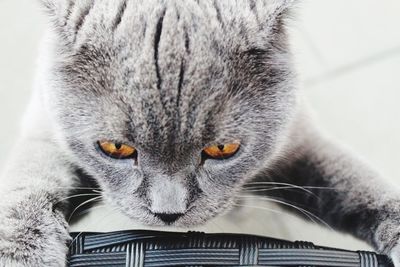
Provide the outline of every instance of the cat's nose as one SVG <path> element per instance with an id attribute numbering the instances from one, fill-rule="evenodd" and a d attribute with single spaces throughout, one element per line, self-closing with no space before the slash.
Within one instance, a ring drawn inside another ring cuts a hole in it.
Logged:
<path id="1" fill-rule="evenodd" d="M 155 213 L 154 215 L 160 219 L 164 222 L 168 224 L 172 224 L 173 223 L 180 218 L 180 217 L 184 215 L 181 213 L 167 214 L 169 213 Z"/>

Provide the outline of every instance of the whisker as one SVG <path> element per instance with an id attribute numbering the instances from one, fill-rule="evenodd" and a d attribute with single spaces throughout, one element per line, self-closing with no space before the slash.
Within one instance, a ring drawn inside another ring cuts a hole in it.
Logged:
<path id="1" fill-rule="evenodd" d="M 303 188 L 307 189 L 311 189 L 328 190 L 337 190 L 334 188 L 325 187 L 311 186 L 300 186 Z M 261 189 L 263 188 L 259 188 L 261 187 L 256 185 L 250 186 L 246 186 L 245 184 L 244 188 L 247 189 L 247 188 L 252 189 Z M 277 186 L 275 187 L 271 187 L 274 188 L 293 188 L 293 186 Z M 268 189 L 267 187 L 266 189 Z"/>
<path id="2" fill-rule="evenodd" d="M 268 201 L 280 204 L 293 208 L 297 210 L 303 214 L 314 223 L 318 223 L 314 220 L 313 216 L 317 217 L 313 214 L 307 214 L 311 212 L 309 212 L 303 209 L 291 204 L 287 203 L 286 202 L 273 199 L 269 199 L 267 198 L 261 199 L 262 198 L 256 200 L 259 200 Z M 248 196 L 242 197 L 244 196 L 240 196 L 238 197 L 246 198 L 250 198 L 250 196 Z"/>
<path id="3" fill-rule="evenodd" d="M 279 214 L 290 217 L 291 218 L 295 218 L 297 219 L 298 217 L 292 213 L 286 212 L 279 210 L 269 208 L 265 207 L 250 205 L 234 205 L 236 206 L 246 208 L 256 209 L 264 211 L 268 211 L 274 213 Z M 311 221 L 315 222 L 314 220 Z"/>
<path id="4" fill-rule="evenodd" d="M 97 196 L 99 197 L 95 197 L 88 200 L 82 203 L 75 208 L 71 214 L 68 220 L 68 222 L 69 224 L 71 220 L 76 211 L 83 206 L 90 203 L 91 202 L 93 202 L 102 198 L 102 196 Z"/>
<path id="5" fill-rule="evenodd" d="M 245 187 L 244 186 L 243 191 L 251 193 L 264 192 L 281 190 L 292 189 L 298 189 L 300 188 L 295 188 L 291 186 L 282 186 L 267 188 L 262 188 L 255 186 L 253 187 Z M 310 187 L 303 187 L 304 189 L 308 189 L 329 190 L 328 188 L 324 188 L 316 187 L 308 186 Z M 321 198 L 314 193 L 310 194 L 314 196 L 319 199 Z M 305 191 L 305 192 L 309 194 L 309 192 Z M 302 191 L 304 191 L 303 189 Z"/>
<path id="6" fill-rule="evenodd" d="M 331 230 L 333 230 L 333 228 L 327 223 L 325 221 L 314 214 L 304 209 L 292 204 L 279 200 L 272 198 L 263 197 L 255 196 L 249 196 L 243 195 L 245 196 L 238 196 L 241 198 L 247 199 L 245 198 L 255 199 L 259 200 L 272 202 L 284 205 L 285 206 L 293 208 L 301 212 L 313 222 L 316 223 L 314 219 L 312 218 L 314 218 L 325 226 Z"/>
<path id="7" fill-rule="evenodd" d="M 53 188 L 60 189 L 67 189 L 72 190 L 70 189 L 83 190 L 96 190 L 100 188 L 90 187 L 76 187 L 72 186 L 70 187 L 55 187 Z"/>
<path id="8" fill-rule="evenodd" d="M 280 187 L 264 188 L 255 187 L 253 188 L 243 188 L 243 191 L 250 192 L 250 193 L 259 192 L 264 192 L 273 191 L 289 189 L 294 189 L 291 187 L 284 186 Z"/>
<path id="9" fill-rule="evenodd" d="M 309 190 L 305 187 L 292 184 L 279 182 L 254 182 L 250 183 L 246 183 L 249 185 L 271 185 L 286 186 L 298 189 L 304 191 L 308 193 L 316 196 L 313 192 Z"/>
<path id="10" fill-rule="evenodd" d="M 69 199 L 81 197 L 88 196 L 100 196 L 100 194 L 96 193 L 88 193 L 84 194 L 78 194 L 74 195 L 64 198 L 63 198 L 59 200 L 55 203 L 52 205 L 55 205 L 61 202 Z"/>
<path id="11" fill-rule="evenodd" d="M 76 235 L 76 236 L 70 243 L 69 248 L 68 246 L 69 250 L 73 244 L 76 240 L 78 237 L 79 239 L 79 235 L 80 236 L 85 232 L 82 231 L 80 232 Z"/>
<path id="12" fill-rule="evenodd" d="M 249 205 L 238 204 L 234 204 L 234 206 L 239 207 L 249 208 L 260 209 L 276 213 L 289 216 L 294 217 L 295 217 L 294 215 L 281 211 L 265 207 Z"/>
<path id="13" fill-rule="evenodd" d="M 100 205 L 97 205 L 93 207 L 88 208 L 78 213 L 77 215 L 80 216 L 87 214 L 93 211 L 94 210 L 104 208 L 108 206 L 104 204 Z"/>
<path id="14" fill-rule="evenodd" d="M 103 204 L 98 206 L 92 207 L 84 211 L 85 212 L 87 213 L 95 209 L 100 208 L 105 208 L 106 206 L 107 205 Z M 82 232 L 79 232 L 76 236 L 70 243 L 69 248 L 70 248 L 75 240 L 84 233 L 84 231 L 80 231 Z"/>
<path id="15" fill-rule="evenodd" d="M 56 202 L 52 203 L 54 202 L 44 202 L 42 206 L 41 205 L 41 209 L 43 209 L 47 206 L 46 205 L 52 204 L 50 205 L 54 206 L 63 201 L 66 200 L 73 198 L 79 197 L 82 196 L 99 196 L 99 194 L 76 194 L 78 195 L 74 195 L 64 198 L 61 199 Z M 30 216 L 29 214 L 30 217 L 35 215 L 34 214 L 33 212 Z M 60 188 L 62 188 L 61 186 Z"/>

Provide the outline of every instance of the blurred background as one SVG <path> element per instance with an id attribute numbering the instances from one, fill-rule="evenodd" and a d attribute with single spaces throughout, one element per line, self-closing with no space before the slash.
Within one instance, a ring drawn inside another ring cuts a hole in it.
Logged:
<path id="1" fill-rule="evenodd" d="M 400 13 L 400 0 L 337 0 L 333 1 L 305 0 L 299 7 L 296 21 L 291 24 L 292 43 L 302 87 L 322 128 L 360 154 L 364 158 L 395 186 L 400 185 L 400 170 L 398 162 L 400 158 Z M 28 102 L 35 73 L 38 46 L 46 25 L 45 19 L 34 0 L 0 0 L 0 152 L 0 168 L 4 166 L 6 157 L 12 149 L 18 133 L 20 119 Z M 318 244 L 353 249 L 369 249 L 366 245 L 350 237 L 307 223 L 291 215 L 270 211 L 265 204 L 256 202 L 248 205 L 253 207 L 235 211 L 198 229 L 213 232 L 236 232 L 262 234 L 293 240 L 298 239 L 314 241 Z M 73 230 L 105 231 L 143 227 L 136 225 L 105 207 L 96 208 L 81 222 L 73 226 Z"/>

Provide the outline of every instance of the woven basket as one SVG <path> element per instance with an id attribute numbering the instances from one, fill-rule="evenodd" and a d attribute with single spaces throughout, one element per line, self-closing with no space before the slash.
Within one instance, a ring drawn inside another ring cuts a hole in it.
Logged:
<path id="1" fill-rule="evenodd" d="M 143 231 L 124 231 L 109 233 L 88 233 L 72 234 L 74 238 L 70 248 L 69 263 L 71 267 L 95 266 L 100 267 L 139 267 L 144 266 L 148 267 L 171 266 L 294 266 L 365 267 L 393 267 L 388 257 L 370 252 L 356 252 L 316 246 L 308 242 L 292 242 L 256 236 L 232 234 L 207 234 L 195 232 L 183 233 Z"/>

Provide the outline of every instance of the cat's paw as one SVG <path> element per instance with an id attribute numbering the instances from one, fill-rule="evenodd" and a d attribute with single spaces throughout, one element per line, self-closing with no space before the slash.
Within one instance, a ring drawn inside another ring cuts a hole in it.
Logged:
<path id="1" fill-rule="evenodd" d="M 400 267 L 400 242 L 398 242 L 393 248 L 391 251 L 389 256 L 391 257 L 392 261 L 393 262 L 395 267 Z"/>
<path id="2" fill-rule="evenodd" d="M 22 201 L 15 202 L 10 205 L 0 207 L 0 266 L 30 267 L 34 266 L 57 267 L 61 267 L 66 265 L 67 244 L 70 238 L 67 229 L 67 224 L 62 214 L 52 210 L 52 206 L 46 197 L 38 195 L 30 197 Z"/>
<path id="3" fill-rule="evenodd" d="M 375 234 L 373 242 L 377 251 L 381 253 L 389 256 L 394 264 L 395 267 L 400 267 L 400 228 L 398 224 L 399 220 L 396 216 L 395 218 L 390 218 L 382 221 L 377 228 Z"/>

